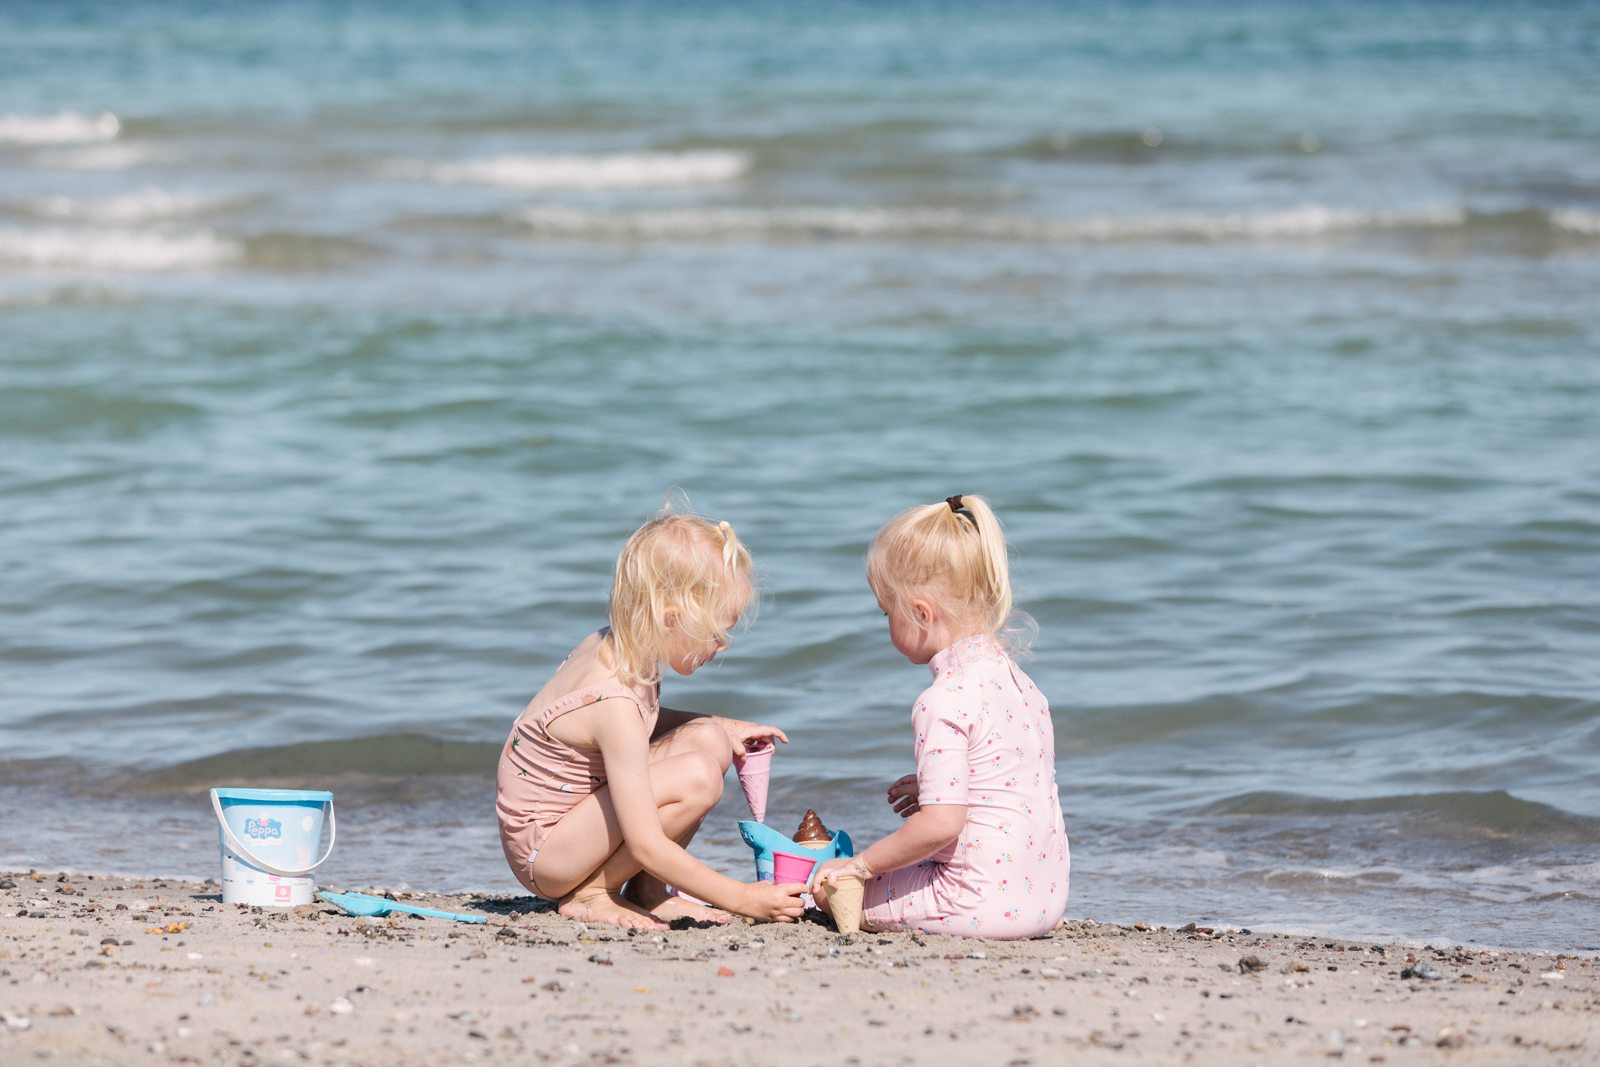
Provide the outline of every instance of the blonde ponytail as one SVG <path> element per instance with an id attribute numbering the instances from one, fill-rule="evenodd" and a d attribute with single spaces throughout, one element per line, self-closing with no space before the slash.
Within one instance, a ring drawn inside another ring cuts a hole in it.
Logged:
<path id="1" fill-rule="evenodd" d="M 961 496 L 958 505 L 972 516 L 979 535 L 979 543 L 982 559 L 982 594 L 980 599 L 989 606 L 991 629 L 997 631 L 1004 627 L 1013 610 L 1013 598 L 1010 580 L 1008 550 L 1002 526 L 985 499 L 980 496 Z"/>
<path id="2" fill-rule="evenodd" d="M 868 584 L 880 598 L 907 612 L 911 601 L 920 597 L 939 600 L 960 623 L 997 636 L 1019 652 L 1025 650 L 1031 636 L 1032 620 L 1014 612 L 1007 547 L 1002 526 L 983 496 L 955 495 L 940 503 L 912 507 L 894 517 L 879 530 L 867 553 Z"/>
<path id="3" fill-rule="evenodd" d="M 736 568 L 740 552 L 745 551 L 738 540 L 736 533 L 727 521 L 723 520 L 718 523 L 717 530 L 722 539 L 722 546 L 721 555 L 725 569 L 731 570 Z"/>

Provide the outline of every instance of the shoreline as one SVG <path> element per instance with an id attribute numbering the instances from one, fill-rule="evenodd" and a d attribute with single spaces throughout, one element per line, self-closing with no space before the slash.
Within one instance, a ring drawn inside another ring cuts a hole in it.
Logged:
<path id="1" fill-rule="evenodd" d="M 1079 920 L 1046 937 L 1017 943 L 898 933 L 840 935 L 814 912 L 798 924 L 733 924 L 661 934 L 585 926 L 527 898 L 394 893 L 424 906 L 484 914 L 485 925 L 408 917 L 356 919 L 323 902 L 285 910 L 221 904 L 217 887 L 176 879 L 70 878 L 40 873 L 0 892 L 0 1063 L 59 1057 L 73 1063 L 176 1062 L 236 1063 L 439 1064 L 469 1059 L 686 1064 L 754 1063 L 776 1052 L 806 1065 L 855 1057 L 863 1064 L 899 1064 L 908 1052 L 930 1063 L 1043 1063 L 1069 1054 L 1095 1062 L 1266 1063 L 1302 1053 L 1388 1063 L 1498 1063 L 1510 1049 L 1542 1048 L 1552 1064 L 1578 1064 L 1600 1046 L 1600 958 L 1577 954 L 1434 947 L 1217 929 L 1143 929 Z"/>
<path id="2" fill-rule="evenodd" d="M 1147 921 L 1160 925 L 1221 922 L 1278 932 L 1401 941 L 1418 946 L 1442 941 L 1506 950 L 1600 951 L 1593 921 L 1600 820 L 1490 791 L 1388 798 L 1413 815 L 1324 818 L 1305 814 L 1258 815 L 1263 800 L 1233 799 L 1219 812 L 1142 818 L 1133 809 L 1073 815 L 1075 878 L 1068 914 L 1124 923 Z M 0 786 L 0 801 L 32 816 L 0 827 L 0 867 L 139 877 L 155 872 L 194 880 L 217 876 L 216 821 L 200 785 L 189 792 L 126 792 L 112 779 L 69 781 L 59 775 L 28 786 Z M 493 822 L 482 819 L 493 796 L 492 779 L 465 786 L 461 778 L 422 777 L 360 783 L 348 778 L 302 783 L 335 788 L 345 835 L 319 877 L 350 886 L 376 885 L 451 893 L 522 893 L 507 869 Z M 696 836 L 691 852 L 714 869 L 747 879 L 751 855 L 736 826 L 749 814 L 737 785 L 725 781 L 723 800 Z M 855 780 L 828 790 L 840 824 L 862 843 L 893 831 L 896 823 L 881 796 Z M 777 785 L 768 807 L 794 816 L 816 803 L 817 785 Z M 198 780 L 251 784 L 208 764 Z M 1376 817 L 1386 832 L 1361 836 L 1356 827 Z M 271 760 L 303 754 L 300 746 L 288 746 Z"/>
<path id="3" fill-rule="evenodd" d="M 1552 943 L 1538 947 L 1453 938 L 1442 935 L 1414 935 L 1362 932 L 1332 934 L 1314 927 L 1286 927 L 1254 923 L 1248 927 L 1211 917 L 1158 920 L 1144 918 L 1130 922 L 1100 921 L 1091 916 L 1075 917 L 1070 915 L 1062 921 L 1068 924 L 1108 925 L 1126 929 L 1145 926 L 1156 932 L 1175 932 L 1190 924 L 1212 923 L 1214 927 L 1251 935 L 1287 939 L 1339 940 L 1429 951 L 1441 945 L 1533 957 L 1592 959 L 1600 966 L 1600 948 Z M 355 886 L 335 880 L 316 886 L 318 892 L 350 892 L 380 895 L 393 892 L 399 899 L 474 901 L 492 907 L 511 901 L 534 901 L 526 892 L 422 889 L 408 884 Z M 165 882 L 172 888 L 183 887 L 187 892 L 216 895 L 220 904 L 220 885 L 212 878 L 177 875 L 121 874 L 116 872 L 75 870 L 69 866 L 37 871 L 50 884 L 64 873 L 70 880 L 127 884 Z M 20 888 L 30 872 L 10 872 L 0 867 L 0 879 L 17 879 Z M 5 895 L 0 890 L 0 917 L 4 917 Z M 748 872 L 723 872 L 731 877 L 744 878 Z"/>

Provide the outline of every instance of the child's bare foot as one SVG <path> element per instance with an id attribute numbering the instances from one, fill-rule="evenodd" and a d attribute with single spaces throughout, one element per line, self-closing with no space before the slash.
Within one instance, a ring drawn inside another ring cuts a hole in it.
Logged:
<path id="1" fill-rule="evenodd" d="M 730 913 L 705 905 L 691 902 L 675 895 L 668 895 L 666 899 L 650 909 L 650 913 L 659 919 L 670 922 L 674 918 L 687 917 L 697 921 L 707 921 L 717 923 L 728 923 L 731 919 Z"/>
<path id="2" fill-rule="evenodd" d="M 559 914 L 588 923 L 606 923 L 628 928 L 652 930 L 667 930 L 668 926 L 645 909 L 625 899 L 619 894 L 600 891 L 580 898 L 573 894 L 563 899 L 558 908 Z"/>
<path id="3" fill-rule="evenodd" d="M 668 892 L 664 883 L 653 877 L 642 872 L 633 878 L 624 889 L 624 896 L 632 903 L 646 910 L 657 918 L 666 921 L 681 917 L 688 917 L 696 921 L 726 923 L 731 920 L 730 914 L 719 909 L 689 901 Z"/>

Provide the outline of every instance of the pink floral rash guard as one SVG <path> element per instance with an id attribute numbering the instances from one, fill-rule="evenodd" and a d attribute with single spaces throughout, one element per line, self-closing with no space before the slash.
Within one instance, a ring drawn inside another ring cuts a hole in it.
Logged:
<path id="1" fill-rule="evenodd" d="M 1056 787 L 1053 729 L 1047 700 L 990 635 L 963 640 L 937 654 L 929 664 L 935 682 L 918 699 L 912 711 L 920 805 L 967 805 L 967 821 L 958 839 L 926 861 L 875 876 L 866 887 L 863 923 L 875 931 L 915 929 L 928 932 L 1007 939 L 1034 937 L 1050 931 L 1064 915 L 1069 891 L 1069 849 Z"/>

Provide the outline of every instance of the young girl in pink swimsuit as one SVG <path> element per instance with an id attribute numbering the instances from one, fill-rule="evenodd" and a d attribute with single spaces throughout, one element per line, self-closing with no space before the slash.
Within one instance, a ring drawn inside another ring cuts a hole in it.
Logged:
<path id="1" fill-rule="evenodd" d="M 590 635 L 575 649 L 516 721 L 499 761 L 496 804 L 505 856 L 519 881 L 537 896 L 559 901 L 562 915 L 644 929 L 664 929 L 678 915 L 726 922 L 729 912 L 784 922 L 801 916 L 803 885 L 744 884 L 715 873 L 689 855 L 684 848 L 719 798 L 732 755 L 748 740 L 788 740 L 780 730 L 747 722 L 664 709 L 658 704 L 662 661 L 681 675 L 689 675 L 727 647 L 728 633 L 753 599 L 752 559 L 729 525 L 669 512 L 649 521 L 627 541 L 616 565 L 606 627 Z M 668 893 L 668 884 L 727 910 L 705 907 Z"/>
<path id="2" fill-rule="evenodd" d="M 1068 844 L 1058 800 L 1052 725 L 1047 701 L 1007 653 L 1001 633 L 1013 613 L 1007 554 L 1002 528 L 983 498 L 967 495 L 904 511 L 878 531 L 867 556 L 868 581 L 889 621 L 891 642 L 913 663 L 929 665 L 935 681 L 917 700 L 911 713 L 917 771 L 888 787 L 888 800 L 906 821 L 900 829 L 857 855 L 820 864 L 812 888 L 823 910 L 840 873 L 866 881 L 862 923 L 869 931 L 913 930 L 1001 939 L 1033 938 L 1052 930 L 1064 915 L 1069 889 Z"/>

